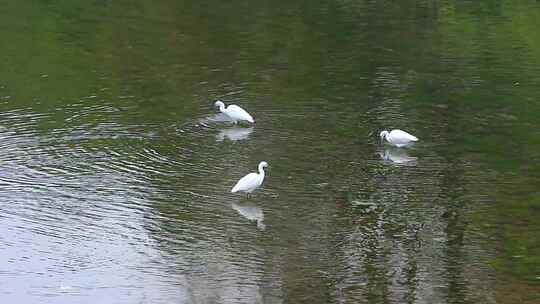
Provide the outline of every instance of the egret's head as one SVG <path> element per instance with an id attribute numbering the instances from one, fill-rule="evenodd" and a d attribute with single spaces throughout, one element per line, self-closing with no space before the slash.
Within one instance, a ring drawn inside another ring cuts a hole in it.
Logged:
<path id="1" fill-rule="evenodd" d="M 264 168 L 268 167 L 268 163 L 265 161 L 261 161 L 263 162 L 260 162 L 259 166 L 260 168 Z"/>
<path id="2" fill-rule="evenodd" d="M 390 133 L 386 130 L 385 130 L 381 132 L 380 135 L 381 140 L 382 140 Z"/>
<path id="3" fill-rule="evenodd" d="M 214 105 L 214 106 L 219 107 L 220 107 L 220 108 L 225 106 L 223 102 L 219 100 L 215 102 Z"/>

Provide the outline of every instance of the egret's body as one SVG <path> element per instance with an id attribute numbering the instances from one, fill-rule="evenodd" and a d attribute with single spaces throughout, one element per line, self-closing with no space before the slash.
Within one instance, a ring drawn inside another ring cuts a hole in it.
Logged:
<path id="1" fill-rule="evenodd" d="M 244 192 L 248 194 L 248 195 L 256 189 L 261 186 L 263 182 L 265 177 L 265 173 L 264 168 L 268 166 L 268 165 L 265 161 L 261 161 L 258 166 L 258 173 L 250 173 L 240 179 L 232 189 L 231 191 L 232 193 L 239 192 Z"/>
<path id="2" fill-rule="evenodd" d="M 380 133 L 381 140 L 385 139 L 391 144 L 395 146 L 400 147 L 406 146 L 411 144 L 414 142 L 418 141 L 418 138 L 404 131 L 397 129 L 396 129 L 389 132 L 385 130 Z"/>
<path id="3" fill-rule="evenodd" d="M 225 104 L 221 101 L 216 101 L 214 106 L 218 106 L 220 111 L 221 112 L 228 116 L 235 124 L 239 121 L 247 121 L 254 124 L 254 120 L 250 114 L 246 111 L 240 107 L 236 105 L 230 105 L 226 107 L 225 108 Z"/>

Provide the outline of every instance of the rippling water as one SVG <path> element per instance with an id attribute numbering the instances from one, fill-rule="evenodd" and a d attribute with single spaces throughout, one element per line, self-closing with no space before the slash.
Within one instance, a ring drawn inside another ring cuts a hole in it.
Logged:
<path id="1" fill-rule="evenodd" d="M 22 4 L 11 0 L 1 9 L 5 17 L 0 22 L 6 44 L 0 55 L 0 303 L 535 303 L 540 300 L 539 200 L 540 118 L 540 55 L 540 8 L 536 2 L 383 1 L 247 2 L 209 2 L 205 4 L 164 0 L 154 3 L 97 1 L 86 3 L 32 1 Z M 252 198 L 229 193 L 232 185 L 264 159 L 271 164 L 264 185 Z M 258 122 L 253 125 L 232 125 L 211 106 L 217 98 L 243 106 Z M 378 131 L 401 127 L 422 139 L 409 150 L 380 144 Z"/>

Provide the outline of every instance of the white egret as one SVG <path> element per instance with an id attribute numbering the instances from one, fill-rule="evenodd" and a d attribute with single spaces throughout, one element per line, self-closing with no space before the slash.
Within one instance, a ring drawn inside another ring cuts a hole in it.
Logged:
<path id="1" fill-rule="evenodd" d="M 395 129 L 390 132 L 386 130 L 385 130 L 380 133 L 381 140 L 386 139 L 389 143 L 398 147 L 401 147 L 406 146 L 414 142 L 418 141 L 418 138 L 404 131 L 397 129 Z"/>
<path id="2" fill-rule="evenodd" d="M 250 173 L 240 179 L 232 189 L 231 192 L 234 193 L 239 191 L 247 193 L 248 197 L 251 192 L 260 187 L 263 182 L 265 175 L 264 168 L 268 166 L 267 162 L 263 161 L 259 163 L 258 168 L 259 173 Z"/>
<path id="3" fill-rule="evenodd" d="M 223 102 L 219 100 L 215 102 L 215 106 L 219 107 L 220 112 L 221 112 L 225 114 L 232 120 L 234 124 L 237 124 L 239 120 L 240 121 L 247 121 L 254 124 L 254 120 L 250 114 L 240 107 L 236 105 L 230 105 L 226 107 L 224 103 Z"/>

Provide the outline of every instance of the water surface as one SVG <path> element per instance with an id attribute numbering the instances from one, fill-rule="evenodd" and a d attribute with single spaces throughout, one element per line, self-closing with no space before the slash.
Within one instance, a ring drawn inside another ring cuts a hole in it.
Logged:
<path id="1" fill-rule="evenodd" d="M 9 1 L 0 8 L 3 44 L 0 59 L 0 300 L 9 303 L 535 303 L 540 302 L 540 165 L 540 5 L 534 1 L 254 1 L 152 1 L 34 1 Z M 255 169 L 261 159 L 271 164 L 263 188 L 250 199 L 228 192 L 238 178 Z M 211 106 L 217 98 L 244 106 L 258 123 L 233 127 Z M 377 134 L 381 129 L 404 128 L 422 140 L 407 151 L 380 144 Z"/>

